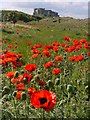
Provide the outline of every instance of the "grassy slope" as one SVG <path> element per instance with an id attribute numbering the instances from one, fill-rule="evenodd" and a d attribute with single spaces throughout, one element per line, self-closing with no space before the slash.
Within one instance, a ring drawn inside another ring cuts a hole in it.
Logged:
<path id="1" fill-rule="evenodd" d="M 11 26 L 8 26 L 8 30 L 13 31 L 14 31 L 14 34 L 8 34 L 5 32 L 3 32 L 3 39 L 7 39 L 8 40 L 10 44 L 14 45 L 14 41 L 18 41 L 19 43 L 17 50 L 17 54 L 18 52 L 23 54 L 25 62 L 30 62 L 30 60 L 28 57 L 30 52 L 28 48 L 28 53 L 26 50 L 26 43 L 27 41 L 31 41 L 33 45 L 34 44 L 39 43 L 43 44 L 43 45 L 52 43 L 54 41 L 58 41 L 63 42 L 63 39 L 65 35 L 67 35 L 73 39 L 82 39 L 86 38 L 87 40 L 87 35 L 86 35 L 88 30 L 87 25 L 87 20 L 82 20 L 67 18 L 63 18 L 61 19 L 61 23 L 55 22 L 52 21 L 54 20 L 49 18 L 47 22 L 46 18 L 44 21 L 44 19 L 38 22 L 31 22 L 27 24 L 30 26 L 32 26 L 32 28 L 30 29 L 16 26 L 11 29 Z M 86 102 L 82 102 L 85 100 L 85 96 L 86 94 L 84 90 L 85 87 L 82 82 L 81 80 L 81 86 L 79 89 L 79 84 L 77 87 L 78 91 L 77 98 L 78 98 L 77 102 L 73 96 L 71 100 L 68 104 L 68 101 L 62 105 L 65 111 L 64 110 L 65 114 L 64 116 L 79 117 L 86 116 Z M 75 80 L 76 77 L 77 81 L 81 77 L 83 77 L 83 74 L 77 75 L 78 73 L 78 63 L 75 67 L 71 76 L 71 78 L 67 78 L 67 77 L 62 78 L 62 85 L 72 84 L 76 86 L 77 84 Z M 58 87 L 57 88 L 56 92 L 61 94 L 59 94 L 58 98 L 61 100 L 65 99 L 66 98 L 63 92 L 59 89 L 62 89 Z M 61 107 L 60 109 L 57 107 L 59 107 L 58 102 L 57 105 L 55 107 L 55 115 L 56 117 L 61 114 Z M 19 29 L 19 34 L 16 34 L 17 28 Z M 52 114 L 46 113 L 47 116 L 49 116 Z M 25 31 L 28 30 L 28 32 Z M 3 48 L 5 47 L 4 45 Z M 61 54 L 64 52 L 60 53 Z M 45 79 L 47 80 L 46 77 Z M 39 110 L 38 111 L 40 114 Z M 6 27 L 5 29 L 7 29 Z M 32 62 L 34 62 L 33 60 Z M 85 82 L 85 80 L 83 81 Z M 84 109 L 85 107 L 85 111 Z M 80 65 L 79 66 L 80 68 Z"/>

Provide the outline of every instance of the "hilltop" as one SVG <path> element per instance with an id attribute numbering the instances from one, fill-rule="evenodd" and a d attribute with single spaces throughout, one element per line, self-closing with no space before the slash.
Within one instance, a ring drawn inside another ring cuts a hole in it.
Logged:
<path id="1" fill-rule="evenodd" d="M 20 11 L 16 11 L 15 9 L 15 11 L 11 10 L 3 10 L 1 11 L 0 12 L 2 13 L 2 17 L 1 17 L 0 21 L 4 22 L 11 21 L 15 20 L 15 22 L 20 21 L 26 22 L 33 21 L 33 20 L 36 21 L 41 20 L 43 17 L 40 16 L 30 15 L 26 13 Z"/>

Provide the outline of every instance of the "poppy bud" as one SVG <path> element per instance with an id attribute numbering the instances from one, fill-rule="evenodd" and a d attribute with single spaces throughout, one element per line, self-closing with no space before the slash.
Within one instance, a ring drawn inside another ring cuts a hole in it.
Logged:
<path id="1" fill-rule="evenodd" d="M 60 84 L 60 80 L 61 79 L 57 78 L 55 80 L 55 85 L 59 85 Z"/>
<path id="2" fill-rule="evenodd" d="M 10 93 L 8 96 L 8 100 L 11 100 L 12 99 L 12 95 Z"/>
<path id="3" fill-rule="evenodd" d="M 25 85 L 26 84 L 28 83 L 28 79 L 26 78 L 23 79 Z"/>
<path id="4" fill-rule="evenodd" d="M 24 92 L 22 92 L 21 100 L 26 100 L 26 93 Z"/>
<path id="5" fill-rule="evenodd" d="M 3 89 L 6 94 L 8 94 L 10 92 L 10 88 L 7 86 L 6 85 Z"/>
<path id="6" fill-rule="evenodd" d="M 14 75 L 14 76 L 16 79 L 19 75 L 18 71 L 16 71 Z"/>
<path id="7" fill-rule="evenodd" d="M 14 91 L 12 95 L 14 96 L 12 97 L 16 97 L 17 93 L 17 91 Z"/>
<path id="8" fill-rule="evenodd" d="M 89 87 L 88 84 L 85 88 L 86 91 Z"/>
<path id="9" fill-rule="evenodd" d="M 63 88 L 65 87 L 61 85 L 62 86 L 60 86 L 62 91 L 66 89 Z"/>
<path id="10" fill-rule="evenodd" d="M 47 83 L 49 87 L 53 87 L 53 84 L 51 80 L 50 79 Z"/>
<path id="11" fill-rule="evenodd" d="M 39 69 L 37 72 L 39 75 L 41 73 Z"/>
<path id="12" fill-rule="evenodd" d="M 5 91 L 3 89 L 2 91 L 2 96 L 4 96 L 5 95 Z"/>
<path id="13" fill-rule="evenodd" d="M 36 80 L 40 80 L 39 76 L 37 75 L 35 75 L 34 78 Z"/>
<path id="14" fill-rule="evenodd" d="M 21 70 L 21 74 L 24 74 L 24 70 Z"/>
<path id="15" fill-rule="evenodd" d="M 49 87 L 47 85 L 43 88 L 46 90 L 49 90 Z"/>
<path id="16" fill-rule="evenodd" d="M 67 91 L 70 93 L 73 92 L 73 86 L 72 85 L 68 85 L 67 87 Z"/>

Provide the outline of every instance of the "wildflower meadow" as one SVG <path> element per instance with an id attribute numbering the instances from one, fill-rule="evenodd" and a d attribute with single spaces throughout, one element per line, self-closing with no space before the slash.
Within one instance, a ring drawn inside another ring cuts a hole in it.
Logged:
<path id="1" fill-rule="evenodd" d="M 0 24 L 0 53 L 0 61 L 1 73 L 0 78 L 1 90 L 0 90 L 2 94 L 0 98 L 0 108 L 2 112 L 2 120 L 11 120 L 15 119 L 18 120 L 24 118 L 27 120 L 37 119 L 41 118 L 42 120 L 47 119 L 51 119 L 51 118 L 55 119 L 74 118 L 88 118 L 89 112 L 89 93 L 88 95 L 89 89 L 88 82 L 89 76 L 89 72 L 90 46 L 90 42 L 88 39 L 87 26 L 86 21 L 83 21 L 71 19 L 67 19 L 67 23 L 62 17 L 61 23 L 53 23 L 52 18 L 47 21 L 43 20 L 31 22 L 26 25 L 20 26 L 22 23 L 18 23 L 14 25 L 10 23 L 4 24 L 6 23 Z M 76 26 L 75 24 L 76 21 Z"/>

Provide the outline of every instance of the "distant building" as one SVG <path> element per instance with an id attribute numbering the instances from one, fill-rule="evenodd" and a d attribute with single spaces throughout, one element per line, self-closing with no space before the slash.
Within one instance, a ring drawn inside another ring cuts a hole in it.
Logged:
<path id="1" fill-rule="evenodd" d="M 58 13 L 51 10 L 45 10 L 45 8 L 35 8 L 34 11 L 33 15 L 44 15 L 50 17 L 59 17 Z"/>

